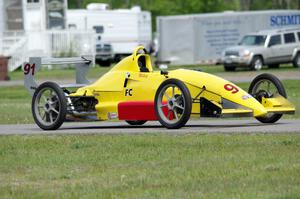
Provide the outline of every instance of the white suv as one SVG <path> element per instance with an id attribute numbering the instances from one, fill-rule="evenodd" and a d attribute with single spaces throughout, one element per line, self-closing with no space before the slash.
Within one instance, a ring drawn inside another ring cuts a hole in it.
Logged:
<path id="1" fill-rule="evenodd" d="M 222 55 L 222 62 L 226 71 L 234 71 L 238 67 L 247 67 L 253 70 L 260 70 L 264 64 L 271 68 L 278 68 L 279 64 L 288 63 L 293 63 L 294 67 L 300 67 L 300 29 L 282 29 L 280 30 L 266 30 L 257 32 L 250 34 L 245 35 L 241 41 L 238 46 L 228 47 L 230 48 L 225 49 Z"/>

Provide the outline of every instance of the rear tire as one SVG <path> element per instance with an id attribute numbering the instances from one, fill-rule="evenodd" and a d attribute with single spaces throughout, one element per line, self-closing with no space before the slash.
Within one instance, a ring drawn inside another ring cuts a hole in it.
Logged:
<path id="1" fill-rule="evenodd" d="M 250 68 L 252 70 L 258 71 L 262 69 L 263 63 L 263 61 L 261 57 L 259 56 L 254 56 L 251 63 Z"/>
<path id="2" fill-rule="evenodd" d="M 126 122 L 131 125 L 142 125 L 146 123 L 148 121 L 144 120 L 127 120 L 124 122 Z"/>
<path id="3" fill-rule="evenodd" d="M 224 70 L 227 71 L 235 71 L 236 69 L 236 67 L 231 65 L 224 65 Z"/>
<path id="4" fill-rule="evenodd" d="M 56 130 L 62 125 L 65 120 L 67 112 L 67 103 L 65 95 L 62 89 L 56 83 L 52 82 L 45 82 L 40 85 L 36 90 L 33 96 L 32 103 L 32 107 L 31 105 L 33 117 L 36 123 L 41 129 L 46 130 Z"/>
<path id="5" fill-rule="evenodd" d="M 277 90 L 276 92 L 277 92 L 282 96 L 286 98 L 287 98 L 286 92 L 283 85 L 279 79 L 275 76 L 274 75 L 265 73 L 265 74 L 258 75 L 251 83 L 249 88 L 248 93 L 252 95 L 255 98 L 261 103 L 262 101 L 262 97 L 269 98 L 267 97 L 272 97 L 273 94 L 276 94 L 274 93 L 270 93 L 270 91 L 264 90 L 260 90 L 258 89 L 260 84 L 264 82 L 264 81 L 274 85 Z M 280 114 L 270 113 L 263 117 L 256 117 L 257 120 L 263 123 L 274 123 L 279 120 L 282 116 L 282 114 Z"/>
<path id="6" fill-rule="evenodd" d="M 295 68 L 299 68 L 300 66 L 300 53 L 297 53 L 297 54 L 293 61 L 293 65 Z"/>

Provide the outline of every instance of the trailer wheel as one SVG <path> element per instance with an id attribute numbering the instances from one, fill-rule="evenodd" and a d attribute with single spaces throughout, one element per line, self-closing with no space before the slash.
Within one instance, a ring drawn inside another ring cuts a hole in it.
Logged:
<path id="1" fill-rule="evenodd" d="M 279 94 L 284 97 L 287 98 L 286 92 L 281 82 L 276 76 L 269 74 L 266 73 L 264 74 L 259 75 L 251 82 L 248 93 L 250 94 L 261 103 L 262 101 L 262 97 L 266 98 L 270 98 L 274 96 L 275 94 Z M 263 123 L 274 123 L 279 120 L 282 116 L 282 114 L 268 113 L 266 116 L 262 117 L 256 117 L 256 119 Z"/>
<path id="2" fill-rule="evenodd" d="M 155 112 L 158 119 L 160 123 L 164 126 L 169 129 L 177 129 L 182 127 L 186 124 L 190 117 L 192 105 L 190 93 L 188 89 L 182 81 L 175 79 L 168 79 L 161 84 L 158 89 L 155 96 Z"/>
<path id="3" fill-rule="evenodd" d="M 45 82 L 38 87 L 35 92 L 33 96 L 32 103 L 32 107 L 31 105 L 33 117 L 36 123 L 41 129 L 46 130 L 56 130 L 62 125 L 65 120 L 66 115 L 67 111 L 67 102 L 63 91 L 56 83 L 52 82 Z"/>
<path id="4" fill-rule="evenodd" d="M 234 66 L 225 64 L 224 66 L 224 70 L 227 71 L 235 71 L 236 67 Z"/>
<path id="5" fill-rule="evenodd" d="M 131 125 L 142 125 L 146 123 L 148 121 L 144 120 L 126 120 L 127 123 Z"/>
<path id="6" fill-rule="evenodd" d="M 111 61 L 109 60 L 97 60 L 96 63 L 101 67 L 109 67 L 111 65 Z"/>

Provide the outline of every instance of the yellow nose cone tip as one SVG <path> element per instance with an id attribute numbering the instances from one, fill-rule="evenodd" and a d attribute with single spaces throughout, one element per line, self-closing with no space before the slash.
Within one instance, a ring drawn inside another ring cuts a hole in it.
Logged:
<path id="1" fill-rule="evenodd" d="M 256 117 L 260 117 L 264 116 L 268 113 L 266 109 L 262 108 L 263 109 L 258 109 L 254 110 L 253 116 Z"/>

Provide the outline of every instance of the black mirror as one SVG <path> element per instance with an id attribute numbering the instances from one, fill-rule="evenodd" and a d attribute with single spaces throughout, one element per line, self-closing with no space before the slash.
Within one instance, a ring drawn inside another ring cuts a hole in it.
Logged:
<path id="1" fill-rule="evenodd" d="M 165 70 L 161 70 L 160 73 L 162 75 L 168 75 L 169 72 Z"/>

